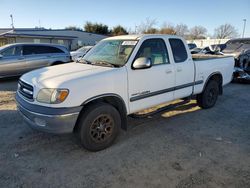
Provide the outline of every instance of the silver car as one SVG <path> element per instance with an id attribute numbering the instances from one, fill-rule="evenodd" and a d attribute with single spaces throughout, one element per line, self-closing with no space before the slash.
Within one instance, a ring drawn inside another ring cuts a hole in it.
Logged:
<path id="1" fill-rule="evenodd" d="M 22 74 L 35 69 L 47 66 L 55 65 L 70 62 L 71 58 L 69 51 L 64 46 L 51 44 L 31 44 L 23 43 L 25 44 L 18 43 L 14 44 L 11 44 L 0 47 L 0 78 L 16 76 L 22 75 Z"/>

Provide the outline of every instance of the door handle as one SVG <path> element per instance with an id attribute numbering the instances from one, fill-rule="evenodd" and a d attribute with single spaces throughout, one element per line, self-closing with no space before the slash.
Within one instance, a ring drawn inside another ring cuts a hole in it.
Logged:
<path id="1" fill-rule="evenodd" d="M 173 73 L 172 72 L 172 70 L 168 69 L 164 72 L 167 74 Z"/>
<path id="2" fill-rule="evenodd" d="M 22 57 L 18 58 L 18 60 L 23 60 L 24 58 L 25 57 Z"/>
<path id="3" fill-rule="evenodd" d="M 182 70 L 181 66 L 180 68 L 179 66 L 177 69 L 177 72 L 181 72 Z"/>

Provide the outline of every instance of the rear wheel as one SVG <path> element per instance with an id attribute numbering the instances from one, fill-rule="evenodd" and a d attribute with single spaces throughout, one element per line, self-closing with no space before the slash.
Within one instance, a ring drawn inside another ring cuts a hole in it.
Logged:
<path id="1" fill-rule="evenodd" d="M 205 109 L 210 108 L 214 106 L 217 100 L 219 93 L 219 83 L 214 80 L 210 80 L 206 86 L 204 90 L 201 94 L 197 95 L 197 102 L 200 107 Z"/>
<path id="2" fill-rule="evenodd" d="M 95 104 L 90 106 L 85 109 L 86 110 L 81 116 L 78 123 L 78 133 L 81 143 L 83 147 L 91 151 L 98 151 L 104 149 L 108 147 L 113 143 L 117 136 L 118 136 L 121 125 L 121 120 L 119 112 L 111 105 L 104 103 L 97 103 Z"/>

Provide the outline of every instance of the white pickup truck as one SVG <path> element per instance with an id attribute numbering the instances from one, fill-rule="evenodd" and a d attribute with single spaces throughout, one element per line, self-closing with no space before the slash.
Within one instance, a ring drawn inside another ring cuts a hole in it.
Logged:
<path id="1" fill-rule="evenodd" d="M 127 35 L 107 38 L 101 41 L 85 55 L 81 62 L 49 67 L 36 70 L 28 73 L 22 76 L 19 81 L 16 97 L 17 105 L 20 112 L 28 124 L 32 127 L 39 130 L 54 133 L 62 133 L 77 132 L 83 146 L 87 149 L 93 151 L 101 150 L 111 145 L 119 133 L 120 128 L 126 129 L 127 123 L 127 116 L 147 108 L 178 99 L 186 98 L 196 95 L 198 105 L 203 108 L 209 108 L 215 105 L 218 95 L 222 94 L 223 86 L 231 81 L 234 67 L 234 61 L 233 57 L 197 57 L 193 60 L 186 43 L 182 38 L 176 36 L 164 35 Z"/>

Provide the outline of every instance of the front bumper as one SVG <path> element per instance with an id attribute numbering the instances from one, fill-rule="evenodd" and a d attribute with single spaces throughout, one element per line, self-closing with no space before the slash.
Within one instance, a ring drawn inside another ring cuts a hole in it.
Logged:
<path id="1" fill-rule="evenodd" d="M 60 133 L 68 133 L 73 132 L 74 127 L 76 123 L 78 116 L 82 108 L 80 105 L 80 107 L 62 108 L 54 108 L 41 106 L 33 104 L 30 103 L 23 99 L 17 91 L 16 97 L 17 107 L 17 108 L 20 113 L 23 117 L 26 123 L 31 127 L 38 130 L 46 132 L 59 134 Z"/>

